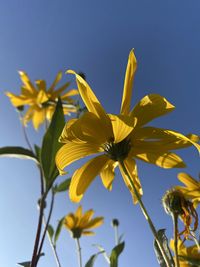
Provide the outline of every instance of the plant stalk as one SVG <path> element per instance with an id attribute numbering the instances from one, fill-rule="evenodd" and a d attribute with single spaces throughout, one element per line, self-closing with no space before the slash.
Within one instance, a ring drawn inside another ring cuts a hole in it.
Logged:
<path id="1" fill-rule="evenodd" d="M 180 267 L 178 255 L 178 214 L 174 213 L 172 215 L 174 230 L 174 247 L 175 261 L 175 265 L 176 267 Z"/>
<path id="2" fill-rule="evenodd" d="M 79 267 L 82 267 L 82 261 L 81 248 L 79 238 L 75 238 L 77 249 L 77 253 L 78 259 Z"/>

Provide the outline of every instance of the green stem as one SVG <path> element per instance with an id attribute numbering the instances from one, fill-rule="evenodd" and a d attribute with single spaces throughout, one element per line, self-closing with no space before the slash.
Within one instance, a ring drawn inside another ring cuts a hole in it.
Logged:
<path id="1" fill-rule="evenodd" d="M 175 264 L 176 267 L 180 267 L 178 255 L 178 214 L 174 213 L 173 213 L 172 217 L 173 221 L 174 231 L 174 244 Z"/>
<path id="2" fill-rule="evenodd" d="M 81 250 L 79 238 L 75 238 L 77 248 L 77 252 L 78 258 L 79 267 L 82 267 L 82 259 Z"/>
<path id="3" fill-rule="evenodd" d="M 121 159 L 120 164 L 121 166 L 125 175 L 126 175 L 131 185 L 135 195 L 137 199 L 144 216 L 148 223 L 155 239 L 161 252 L 164 259 L 167 267 L 171 267 L 170 261 L 169 260 L 166 254 L 162 244 L 159 240 L 158 238 L 156 229 L 145 207 L 137 190 L 125 166 L 123 161 Z"/>

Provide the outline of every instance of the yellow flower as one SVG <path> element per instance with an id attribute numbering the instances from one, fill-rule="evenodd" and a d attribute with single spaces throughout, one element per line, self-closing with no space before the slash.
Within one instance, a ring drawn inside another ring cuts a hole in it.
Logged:
<path id="1" fill-rule="evenodd" d="M 200 201 L 200 182 L 196 180 L 188 174 L 186 173 L 179 173 L 178 175 L 178 179 L 183 183 L 184 183 L 186 187 L 180 186 L 176 186 L 176 188 L 184 194 L 185 198 L 186 198 L 192 201 L 194 205 L 196 208 Z"/>
<path id="2" fill-rule="evenodd" d="M 91 209 L 87 211 L 83 214 L 82 211 L 82 206 L 79 206 L 74 214 L 73 213 L 69 213 L 65 218 L 64 221 L 64 225 L 71 233 L 73 238 L 80 238 L 82 234 L 83 235 L 92 235 L 95 233 L 91 231 L 88 231 L 93 228 L 99 227 L 103 222 L 103 217 L 97 217 L 92 219 L 93 214 L 94 216 L 94 211 Z"/>
<path id="3" fill-rule="evenodd" d="M 187 247 L 185 246 L 183 242 L 179 239 L 178 242 L 178 255 L 181 256 L 182 256 L 197 260 L 200 260 L 200 252 L 198 251 L 198 247 L 195 245 Z M 180 261 L 180 267 L 193 267 L 187 261 L 180 257 L 179 259 Z M 170 242 L 170 246 L 173 251 L 175 251 L 174 244 L 174 240 L 171 240 Z"/>
<path id="4" fill-rule="evenodd" d="M 135 159 L 140 159 L 146 162 L 154 164 L 164 168 L 184 167 L 185 165 L 181 158 L 170 150 L 186 147 L 192 144 L 200 151 L 200 146 L 195 142 L 200 139 L 195 135 L 190 135 L 187 137 L 177 132 L 148 126 L 144 127 L 150 121 L 173 110 L 174 106 L 163 97 L 159 95 L 155 94 L 148 95 L 141 99 L 131 111 L 130 106 L 133 81 L 137 63 L 132 49 L 129 56 L 125 78 L 123 94 L 120 115 L 107 114 L 89 86 L 80 76 L 73 71 L 67 72 L 75 74 L 79 92 L 88 110 L 81 118 L 70 120 L 64 128 L 59 140 L 63 145 L 56 155 L 56 163 L 61 175 L 64 174 L 64 168 L 75 161 L 87 156 L 100 153 L 100 154 L 91 159 L 75 172 L 70 185 L 69 192 L 71 200 L 76 202 L 80 201 L 87 188 L 96 176 L 100 174 L 103 184 L 107 189 L 111 190 L 114 177 L 114 170 L 118 165 L 125 183 L 131 192 L 136 203 L 137 201 L 130 183 L 122 168 L 122 160 L 140 195 L 142 195 L 142 190 L 137 171 Z"/>
<path id="5" fill-rule="evenodd" d="M 28 105 L 29 107 L 23 118 L 23 123 L 26 125 L 31 119 L 36 130 L 45 120 L 45 119 L 50 120 L 55 110 L 55 106 L 59 96 L 61 97 L 62 101 L 66 101 L 69 105 L 63 106 L 64 114 L 68 114 L 71 112 L 76 112 L 76 108 L 72 105 L 73 101 L 70 97 L 78 94 L 78 90 L 73 89 L 69 91 L 63 95 L 61 95 L 64 91 L 69 85 L 69 83 L 66 83 L 62 86 L 56 90 L 54 89 L 62 77 L 62 73 L 60 71 L 56 77 L 49 89 L 46 88 L 46 82 L 43 80 L 36 80 L 35 82 L 36 86 L 33 85 L 28 76 L 25 72 L 21 71 L 20 70 L 19 74 L 22 81 L 21 91 L 21 95 L 18 96 L 9 92 L 5 93 L 10 99 L 13 106 L 18 107 Z"/>

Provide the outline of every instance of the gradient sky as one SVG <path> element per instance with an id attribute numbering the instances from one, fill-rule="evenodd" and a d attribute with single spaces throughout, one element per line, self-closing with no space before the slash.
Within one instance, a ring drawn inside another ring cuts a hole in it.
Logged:
<path id="1" fill-rule="evenodd" d="M 156 93 L 164 96 L 177 107 L 170 115 L 154 120 L 151 125 L 175 130 L 185 133 L 199 133 L 200 63 L 200 0 L 172 0 L 164 1 L 158 0 L 96 1 L 37 0 L 33 1 L 0 1 L 0 97 L 1 101 L 0 110 L 1 129 L 0 134 L 0 146 L 14 145 L 19 146 L 26 146 L 17 114 L 4 93 L 6 90 L 19 94 L 21 84 L 17 70 L 25 70 L 32 79 L 45 79 L 48 85 L 52 82 L 57 72 L 71 69 L 84 72 L 90 85 L 106 110 L 110 113 L 119 113 L 125 71 L 129 52 L 134 47 L 138 63 L 138 69 L 136 74 L 132 101 L 133 105 L 148 93 Z M 1 240 L 0 245 L 0 267 L 12 267 L 18 262 L 29 260 L 31 257 L 38 216 L 36 205 L 39 194 L 39 175 L 33 162 L 14 159 L 0 159 L 1 176 L 0 183 L 0 212 L 1 216 L 0 225 Z M 120 258 L 120 267 L 151 267 L 158 266 L 152 246 L 153 238 L 146 222 L 140 211 L 139 206 L 134 206 L 129 192 L 117 170 L 112 192 L 105 191 L 98 176 L 85 195 L 82 202 L 84 210 L 93 208 L 97 215 L 105 216 L 105 224 L 96 231 L 96 237 L 81 238 L 84 264 L 89 256 L 97 251 L 91 244 L 97 243 L 103 245 L 109 253 L 114 244 L 113 230 L 110 225 L 112 218 L 118 218 L 120 222 L 120 233 L 124 234 L 126 245 L 124 252 Z M 137 163 L 144 192 L 143 199 L 157 228 L 166 228 L 168 237 L 171 238 L 172 230 L 171 219 L 166 215 L 161 205 L 161 199 L 166 190 L 179 183 L 176 177 L 179 171 L 185 171 L 197 178 L 200 171 L 198 153 L 193 147 L 178 152 L 188 165 L 186 170 L 165 170 L 149 164 Z M 58 251 L 63 267 L 77 267 L 77 262 L 74 243 L 67 231 L 63 229 L 58 245 Z M 59 218 L 78 207 L 70 202 L 65 192 L 56 197 L 54 214 L 51 222 L 54 226 Z M 44 248 L 46 256 L 41 259 L 39 267 L 56 267 L 48 242 L 46 242 Z M 35 132 L 30 123 L 28 133 L 33 143 L 40 145 L 43 127 L 39 132 Z M 108 265 L 100 255 L 94 267 L 103 267 Z M 82 163 L 78 162 L 67 169 L 70 174 Z M 73 80 L 73 76 L 65 75 L 62 81 Z M 59 177 L 59 181 L 67 177 Z"/>

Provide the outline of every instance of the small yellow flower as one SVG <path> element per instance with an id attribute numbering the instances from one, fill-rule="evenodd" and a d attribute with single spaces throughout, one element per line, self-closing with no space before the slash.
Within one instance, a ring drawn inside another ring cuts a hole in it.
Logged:
<path id="1" fill-rule="evenodd" d="M 91 231 L 88 230 L 101 226 L 103 223 L 103 217 L 97 217 L 92 219 L 93 214 L 94 216 L 94 211 L 91 209 L 87 211 L 83 214 L 82 211 L 82 206 L 79 206 L 74 214 L 73 213 L 69 213 L 65 218 L 64 221 L 64 225 L 71 233 L 73 238 L 80 238 L 82 234 L 83 235 L 92 235 L 95 233 Z"/>
<path id="2" fill-rule="evenodd" d="M 125 78 L 120 115 L 107 114 L 86 81 L 73 71 L 67 71 L 75 75 L 79 92 L 88 110 L 81 118 L 70 120 L 66 125 L 60 137 L 59 141 L 64 144 L 58 152 L 56 156 L 56 163 L 61 175 L 64 174 L 64 168 L 75 161 L 90 155 L 99 154 L 92 158 L 74 173 L 69 190 L 69 194 L 72 201 L 79 202 L 88 187 L 96 176 L 100 174 L 103 184 L 107 189 L 111 190 L 113 181 L 115 174 L 115 169 L 118 165 L 125 183 L 131 192 L 136 204 L 138 198 L 136 198 L 129 180 L 123 170 L 121 163 L 122 160 L 139 194 L 142 195 L 142 190 L 137 171 L 135 159 L 139 159 L 156 165 L 165 168 L 186 167 L 181 158 L 170 150 L 178 149 L 193 145 L 200 151 L 200 147 L 196 142 L 200 139 L 195 135 L 188 135 L 187 137 L 175 131 L 147 126 L 143 126 L 152 120 L 173 110 L 174 106 L 163 97 L 156 94 L 150 94 L 141 99 L 131 111 L 130 108 L 132 91 L 132 86 L 137 65 L 137 62 L 133 50 L 132 50 L 129 55 Z"/>
<path id="3" fill-rule="evenodd" d="M 69 85 L 69 83 L 66 83 L 62 86 L 56 90 L 54 89 L 62 77 L 62 73 L 60 71 L 56 77 L 49 89 L 46 88 L 46 82 L 43 80 L 36 80 L 35 82 L 36 86 L 33 85 L 28 76 L 25 72 L 19 70 L 19 74 L 22 82 L 21 91 L 21 95 L 18 96 L 9 92 L 5 93 L 10 99 L 13 106 L 18 107 L 28 105 L 29 107 L 25 114 L 23 118 L 23 123 L 26 125 L 31 119 L 36 130 L 46 119 L 50 121 L 55 110 L 56 101 L 58 100 L 58 97 L 61 97 L 62 101 L 66 101 L 69 105 L 63 106 L 64 114 L 70 114 L 70 112 L 76 112 L 76 108 L 72 105 L 73 101 L 70 97 L 78 94 L 78 90 L 73 89 L 69 91 L 63 95 L 61 95 L 64 91 Z"/>
<path id="4" fill-rule="evenodd" d="M 200 252 L 198 251 L 198 247 L 195 245 L 187 247 L 186 247 L 182 241 L 182 240 L 179 239 L 178 242 L 178 255 L 180 256 L 184 256 L 193 259 L 200 260 Z M 180 261 L 180 267 L 193 267 L 187 261 L 180 257 L 179 259 Z M 170 242 L 170 246 L 173 251 L 175 251 L 174 244 L 174 240 L 171 240 Z"/>
<path id="5" fill-rule="evenodd" d="M 194 205 L 196 208 L 200 201 L 200 182 L 196 180 L 188 174 L 186 173 L 179 173 L 178 175 L 178 179 L 183 183 L 185 184 L 185 187 L 181 186 L 176 186 L 176 188 L 184 194 L 185 198 L 186 198 L 192 201 Z"/>

